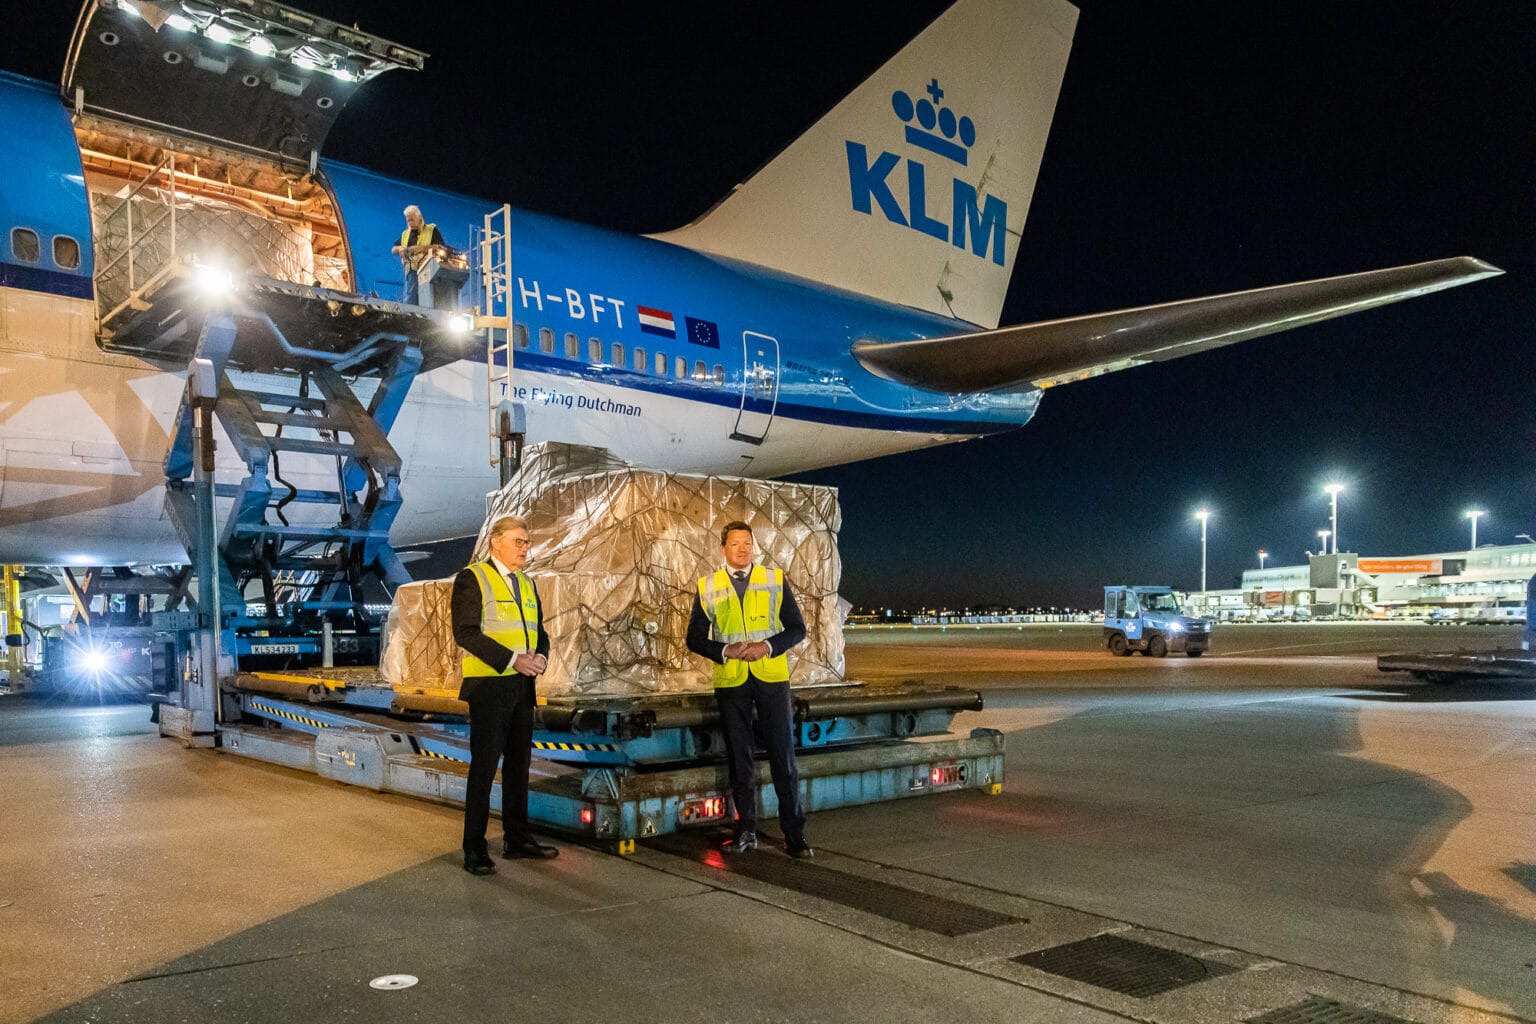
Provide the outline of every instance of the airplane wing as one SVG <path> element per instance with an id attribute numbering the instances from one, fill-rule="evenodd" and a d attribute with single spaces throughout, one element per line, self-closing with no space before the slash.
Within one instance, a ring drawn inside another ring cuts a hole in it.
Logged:
<path id="1" fill-rule="evenodd" d="M 853 345 L 853 354 L 870 372 L 909 385 L 933 391 L 961 393 L 1047 387 L 1137 365 L 1181 357 L 1502 274 L 1500 269 L 1473 257 L 1460 257 L 1132 309 L 1054 320 L 939 338 L 885 342 L 861 339 Z"/>

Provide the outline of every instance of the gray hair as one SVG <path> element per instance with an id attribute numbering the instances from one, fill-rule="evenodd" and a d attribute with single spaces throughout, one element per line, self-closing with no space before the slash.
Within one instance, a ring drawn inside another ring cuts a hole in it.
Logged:
<path id="1" fill-rule="evenodd" d="M 493 539 L 502 534 L 515 529 L 528 530 L 528 524 L 525 517 L 513 515 L 497 518 L 492 524 L 488 537 Z"/>
<path id="2" fill-rule="evenodd" d="M 409 217 L 413 212 L 420 217 L 422 214 L 420 208 L 416 204 L 411 204 L 406 206 L 402 212 L 403 215 Z"/>

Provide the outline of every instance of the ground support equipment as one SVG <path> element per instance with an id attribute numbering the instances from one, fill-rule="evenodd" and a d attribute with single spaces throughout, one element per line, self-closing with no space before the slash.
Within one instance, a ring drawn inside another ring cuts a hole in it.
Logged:
<path id="1" fill-rule="evenodd" d="M 729 788 L 723 743 L 712 694 L 552 700 L 536 712 L 528 815 L 536 825 L 628 853 L 634 840 L 692 827 L 724 826 L 730 821 Z M 461 702 L 397 693 L 363 668 L 348 671 L 240 674 L 226 690 L 234 706 L 218 732 L 221 749 L 367 788 L 462 805 L 469 760 L 467 709 Z M 802 798 L 808 812 L 963 789 L 1001 792 L 1004 736 L 994 729 L 949 732 L 955 714 L 983 706 L 977 691 L 906 684 L 887 688 L 855 684 L 795 690 L 795 729 Z M 766 762 L 757 763 L 759 814 L 769 818 L 777 814 L 777 803 Z M 500 783 L 492 792 L 492 809 L 500 811 Z"/>

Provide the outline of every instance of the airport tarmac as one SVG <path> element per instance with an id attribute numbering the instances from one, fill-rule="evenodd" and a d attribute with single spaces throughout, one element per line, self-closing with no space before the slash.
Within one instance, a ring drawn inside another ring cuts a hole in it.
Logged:
<path id="1" fill-rule="evenodd" d="M 566 843 L 558 861 L 505 863 L 493 879 L 472 878 L 458 868 L 458 812 L 158 739 L 142 707 L 79 708 L 0 698 L 0 1021 L 530 1020 L 783 1021 L 1453 1021 L 1536 1020 L 1536 827 L 1527 787 L 1536 769 L 1536 686 L 1432 686 L 1374 670 L 1377 652 L 1517 645 L 1518 629 L 1300 623 L 1221 627 L 1206 658 L 1114 659 L 1100 649 L 1098 626 L 856 629 L 849 634 L 849 675 L 870 680 L 916 678 L 981 688 L 988 708 L 957 721 L 1007 732 L 1007 777 L 1002 794 L 961 793 L 820 813 L 809 824 L 818 858 L 807 865 L 768 849 L 729 865 L 689 834 L 647 842 L 625 859 Z M 374 991 L 368 981 L 397 973 L 420 978 L 411 989 Z"/>

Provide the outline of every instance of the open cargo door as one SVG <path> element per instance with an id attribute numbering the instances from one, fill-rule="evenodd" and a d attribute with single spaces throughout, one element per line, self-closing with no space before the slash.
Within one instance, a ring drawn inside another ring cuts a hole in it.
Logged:
<path id="1" fill-rule="evenodd" d="M 361 84 L 392 68 L 421 69 L 427 54 L 267 0 L 87 0 L 77 24 L 62 81 L 65 98 L 79 111 L 265 155 L 282 163 L 311 168 L 334 121 Z"/>

